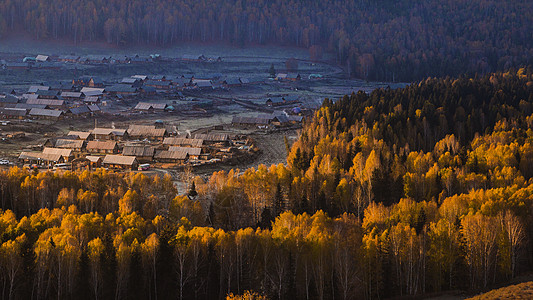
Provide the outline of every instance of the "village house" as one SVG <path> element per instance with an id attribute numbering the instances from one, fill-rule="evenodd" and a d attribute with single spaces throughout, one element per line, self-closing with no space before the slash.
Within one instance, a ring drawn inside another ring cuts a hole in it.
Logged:
<path id="1" fill-rule="evenodd" d="M 87 141 L 91 139 L 92 139 L 93 135 L 92 137 L 91 132 L 77 131 L 69 131 L 67 135 L 68 136 L 75 136 L 77 139 Z"/>
<path id="2" fill-rule="evenodd" d="M 202 155 L 202 148 L 189 147 L 171 146 L 170 146 L 168 150 L 168 151 L 173 152 L 182 152 L 182 151 L 186 152 L 189 156 L 190 159 L 200 159 L 200 158 Z M 208 154 L 207 154 L 203 156 L 205 157 L 203 158 L 207 158 Z"/>
<path id="3" fill-rule="evenodd" d="M 83 157 L 80 157 L 73 160 L 72 161 L 72 170 L 79 170 L 81 169 L 94 170 L 101 167 L 102 165 L 103 157 L 99 156 L 87 156 Z"/>
<path id="4" fill-rule="evenodd" d="M 167 104 L 163 103 L 152 103 L 144 102 L 140 102 L 135 106 L 135 110 L 151 112 L 159 111 L 161 112 L 166 110 L 168 106 Z"/>
<path id="5" fill-rule="evenodd" d="M 43 86 L 40 85 L 36 86 L 30 86 L 29 90 L 28 88 L 28 93 L 33 93 L 33 94 L 40 90 L 44 90 L 45 91 L 50 90 L 50 87 L 48 86 Z"/>
<path id="6" fill-rule="evenodd" d="M 188 153 L 185 151 L 173 151 L 161 150 L 156 152 L 154 158 L 158 161 L 162 162 L 179 163 L 186 163 L 189 157 Z"/>
<path id="7" fill-rule="evenodd" d="M 35 164 L 45 166 L 52 166 L 58 163 L 64 163 L 65 161 L 64 157 L 60 154 L 47 154 L 40 152 L 22 152 L 18 158 L 22 163 Z"/>
<path id="8" fill-rule="evenodd" d="M 19 99 L 15 96 L 11 95 L 7 94 L 9 95 L 0 95 L 0 107 L 4 107 L 9 104 L 15 104 L 19 102 Z"/>
<path id="9" fill-rule="evenodd" d="M 86 148 L 87 152 L 91 153 L 110 154 L 115 154 L 119 152 L 118 144 L 114 141 L 94 141 L 94 140 L 88 142 Z"/>
<path id="10" fill-rule="evenodd" d="M 139 162 L 150 162 L 153 160 L 155 149 L 154 147 L 141 145 L 126 145 L 128 146 L 124 146 L 122 154 L 126 156 L 135 156 Z"/>
<path id="11" fill-rule="evenodd" d="M 172 82 L 168 81 L 164 81 L 154 80 L 153 79 L 145 81 L 143 85 L 146 86 L 153 87 L 157 89 L 164 90 L 168 90 L 172 88 Z"/>
<path id="12" fill-rule="evenodd" d="M 57 99 L 59 98 L 59 94 L 58 91 L 52 90 L 38 90 L 34 93 L 38 95 L 38 99 Z"/>
<path id="13" fill-rule="evenodd" d="M 128 137 L 128 135 L 125 129 L 103 128 L 95 128 L 90 132 L 94 135 L 94 139 L 111 140 L 120 140 L 124 139 Z"/>
<path id="14" fill-rule="evenodd" d="M 89 87 L 96 88 L 100 88 L 104 87 L 104 83 L 102 79 L 98 77 L 90 76 L 84 76 L 77 79 L 73 80 L 72 84 L 76 86 Z"/>
<path id="15" fill-rule="evenodd" d="M 66 115 L 73 116 L 79 116 L 90 115 L 91 113 L 91 112 L 87 106 L 84 105 L 82 106 L 70 108 L 71 109 L 67 110 Z"/>
<path id="16" fill-rule="evenodd" d="M 43 119 L 58 120 L 62 118 L 64 114 L 64 112 L 59 110 L 41 109 L 36 108 L 32 108 L 29 113 L 29 116 L 34 118 Z"/>
<path id="17" fill-rule="evenodd" d="M 154 125 L 130 125 L 127 131 L 129 137 L 137 139 L 145 139 L 161 141 L 168 135 L 166 128 L 158 128 Z"/>
<path id="18" fill-rule="evenodd" d="M 138 88 L 125 84 L 118 84 L 108 87 L 107 86 L 105 90 L 108 94 L 113 95 L 123 95 L 125 96 L 130 95 L 134 95 L 138 92 Z"/>
<path id="19" fill-rule="evenodd" d="M 65 149 L 57 148 L 45 147 L 42 152 L 44 154 L 58 154 L 64 157 L 64 162 L 68 162 L 72 160 L 74 157 L 72 149 Z"/>
<path id="20" fill-rule="evenodd" d="M 84 103 L 89 104 L 95 104 L 100 103 L 100 99 L 102 99 L 98 96 L 88 96 L 90 97 L 85 97 L 83 101 Z"/>
<path id="21" fill-rule="evenodd" d="M 142 86 L 143 82 L 140 78 L 126 77 L 121 80 L 120 84 L 125 84 L 133 87 L 137 87 L 137 88 Z"/>
<path id="22" fill-rule="evenodd" d="M 192 86 L 193 86 L 200 89 L 212 89 L 213 87 L 213 85 L 211 81 L 210 80 L 202 79 L 193 79 L 191 82 Z"/>
<path id="23" fill-rule="evenodd" d="M 50 62 L 51 60 L 49 56 L 43 55 L 37 55 L 35 59 L 38 62 Z"/>
<path id="24" fill-rule="evenodd" d="M 168 137 L 164 139 L 163 144 L 164 145 L 173 146 L 194 147 L 202 147 L 204 142 L 203 140 L 199 139 L 184 138 L 176 137 Z"/>
<path id="25" fill-rule="evenodd" d="M 102 162 L 103 166 L 111 169 L 134 170 L 138 169 L 138 162 L 136 158 L 137 157 L 132 156 L 114 155 L 106 155 L 103 160 Z"/>
<path id="26" fill-rule="evenodd" d="M 13 108 L 0 108 L 0 118 L 5 119 L 24 119 L 27 113 L 27 110 L 25 109 Z"/>
<path id="27" fill-rule="evenodd" d="M 266 100 L 266 105 L 270 107 L 277 106 L 279 106 L 285 104 L 285 102 L 283 98 L 281 97 L 271 97 Z"/>
<path id="28" fill-rule="evenodd" d="M 221 143 L 222 144 L 226 145 L 230 143 L 229 135 L 224 133 L 210 133 L 206 134 L 195 134 L 193 139 L 197 139 L 202 140 L 208 145 Z"/>
<path id="29" fill-rule="evenodd" d="M 81 100 L 82 98 L 82 93 L 80 92 L 70 92 L 63 91 L 60 95 L 61 99 L 68 100 Z"/>
<path id="30" fill-rule="evenodd" d="M 49 99 L 27 99 L 26 102 L 26 104 L 31 105 L 45 105 L 50 108 L 55 108 L 60 109 L 65 107 L 65 101 L 63 100 Z"/>
<path id="31" fill-rule="evenodd" d="M 85 141 L 83 140 L 62 139 L 61 139 L 57 139 L 54 144 L 54 147 L 59 148 L 66 149 L 70 149 L 77 152 L 81 152 L 83 149 L 85 145 Z"/>

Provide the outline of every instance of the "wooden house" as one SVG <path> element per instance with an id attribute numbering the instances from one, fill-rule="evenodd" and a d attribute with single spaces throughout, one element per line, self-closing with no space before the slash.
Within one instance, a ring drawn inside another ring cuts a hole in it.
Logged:
<path id="1" fill-rule="evenodd" d="M 168 134 L 166 128 L 158 128 L 154 125 L 130 125 L 127 131 L 129 137 L 137 139 L 147 139 L 151 140 L 162 141 Z"/>
<path id="2" fill-rule="evenodd" d="M 162 162 L 179 163 L 186 163 L 189 157 L 188 153 L 185 151 L 173 151 L 161 150 L 156 152 L 154 158 L 158 161 Z"/>
<path id="3" fill-rule="evenodd" d="M 200 139 L 183 138 L 177 137 L 168 137 L 163 140 L 163 145 L 173 146 L 194 147 L 202 147 L 204 143 L 204 141 Z"/>
<path id="4" fill-rule="evenodd" d="M 92 135 L 93 133 L 94 139 L 107 140 L 121 140 L 128 137 L 128 135 L 125 129 L 103 128 L 95 128 L 91 131 Z"/>
<path id="5" fill-rule="evenodd" d="M 57 148 L 68 149 L 70 149 L 74 151 L 80 152 L 84 149 L 85 143 L 85 141 L 83 140 L 60 139 L 59 139 L 58 138 L 55 142 L 54 146 Z"/>
<path id="6" fill-rule="evenodd" d="M 60 155 L 64 158 L 64 162 L 68 162 L 72 160 L 74 158 L 73 151 L 70 149 L 53 148 L 49 147 L 45 147 L 42 152 L 44 154 L 56 154 Z"/>
<path id="7" fill-rule="evenodd" d="M 202 154 L 202 148 L 190 147 L 170 146 L 168 150 L 168 151 L 173 152 L 186 152 L 189 156 L 190 159 L 200 159 L 200 157 Z"/>
<path id="8" fill-rule="evenodd" d="M 139 162 L 151 162 L 153 159 L 155 150 L 154 147 L 141 145 L 133 145 L 129 146 L 124 146 L 122 154 L 126 156 L 135 156 Z"/>
<path id="9" fill-rule="evenodd" d="M 52 166 L 55 164 L 60 163 L 64 163 L 65 161 L 64 157 L 60 154 L 47 154 L 40 152 L 23 152 L 19 155 L 18 159 L 22 162 L 25 163 L 43 165 L 48 166 Z"/>
<path id="10" fill-rule="evenodd" d="M 114 141 L 94 141 L 94 140 L 88 142 L 86 148 L 87 152 L 91 153 L 110 154 L 115 154 L 119 152 L 118 144 Z"/>
<path id="11" fill-rule="evenodd" d="M 134 170 L 138 169 L 138 162 L 136 158 L 137 157 L 132 156 L 114 155 L 106 155 L 103 160 L 102 162 L 103 166 L 111 169 Z"/>

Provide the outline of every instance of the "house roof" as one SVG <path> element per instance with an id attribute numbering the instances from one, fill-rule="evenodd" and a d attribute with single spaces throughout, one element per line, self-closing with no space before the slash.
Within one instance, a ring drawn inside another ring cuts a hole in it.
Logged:
<path id="1" fill-rule="evenodd" d="M 88 87 L 84 87 L 81 89 L 81 93 L 85 93 L 83 94 L 87 95 L 87 92 L 98 92 L 102 93 L 106 90 L 103 88 L 96 88 Z"/>
<path id="2" fill-rule="evenodd" d="M 27 111 L 26 109 L 16 108 L 0 108 L 0 115 L 11 116 L 19 116 L 21 117 L 26 115 Z"/>
<path id="3" fill-rule="evenodd" d="M 162 150 L 164 151 L 160 151 L 156 152 L 155 157 L 157 159 L 172 159 L 183 160 L 188 158 L 188 153 L 185 151 L 170 151 Z"/>
<path id="4" fill-rule="evenodd" d="M 36 108 L 44 109 L 48 106 L 47 105 L 41 104 L 34 104 L 20 103 L 16 103 L 14 107 L 13 108 L 25 109 L 29 109 Z"/>
<path id="5" fill-rule="evenodd" d="M 146 146 L 125 146 L 122 152 L 123 155 L 133 156 L 148 157 L 153 157 L 154 153 L 154 147 Z"/>
<path id="6" fill-rule="evenodd" d="M 137 88 L 132 87 L 131 85 L 123 84 L 117 84 L 106 88 L 106 91 L 110 93 L 133 93 L 137 92 Z"/>
<path id="7" fill-rule="evenodd" d="M 202 148 L 192 147 L 186 147 L 174 146 L 170 146 L 168 150 L 169 151 L 173 152 L 177 151 L 180 152 L 184 151 L 190 155 L 200 155 L 202 151 Z"/>
<path id="8" fill-rule="evenodd" d="M 36 160 L 48 161 L 52 161 L 56 162 L 60 160 L 62 156 L 63 155 L 57 154 L 47 154 L 40 152 L 23 152 L 19 155 L 19 159 Z"/>
<path id="9" fill-rule="evenodd" d="M 212 84 L 210 80 L 200 79 L 194 79 L 193 78 L 192 83 L 199 87 L 212 87 Z"/>
<path id="10" fill-rule="evenodd" d="M 144 110 L 155 109 L 164 110 L 166 107 L 167 109 L 167 104 L 163 103 L 154 103 L 140 102 L 136 105 L 135 109 L 140 110 Z"/>
<path id="11" fill-rule="evenodd" d="M 229 140 L 229 136 L 228 134 L 220 133 L 211 133 L 207 134 L 195 134 L 194 138 L 204 140 L 218 142 L 225 141 Z"/>
<path id="12" fill-rule="evenodd" d="M 170 81 L 161 81 L 152 79 L 150 80 L 145 81 L 144 85 L 151 86 L 168 86 L 172 84 Z"/>
<path id="13" fill-rule="evenodd" d="M 57 148 L 45 147 L 42 153 L 47 154 L 58 154 L 64 157 L 68 157 L 72 156 L 72 150 L 70 149 L 63 149 Z"/>
<path id="14" fill-rule="evenodd" d="M 0 103 L 18 103 L 19 99 L 17 97 L 10 95 L 6 95 L 4 96 L 0 96 Z"/>
<path id="15" fill-rule="evenodd" d="M 151 137 L 163 137 L 166 133 L 166 129 L 164 128 L 156 128 L 155 126 L 151 125 L 130 125 L 127 131 L 130 136 Z"/>
<path id="16" fill-rule="evenodd" d="M 49 56 L 43 55 L 37 55 L 36 57 L 36 61 L 38 61 L 43 62 L 48 60 L 49 58 Z"/>
<path id="17" fill-rule="evenodd" d="M 39 90 L 48 90 L 51 88 L 48 86 L 30 86 L 29 90 L 28 88 L 28 93 L 35 93 Z"/>
<path id="18" fill-rule="evenodd" d="M 69 131 L 67 135 L 70 136 L 77 136 L 77 138 L 84 140 L 85 140 L 90 136 L 91 132 L 77 131 Z"/>
<path id="19" fill-rule="evenodd" d="M 147 76 L 145 75 L 132 75 L 134 76 L 130 76 L 133 78 L 143 80 L 147 79 Z"/>
<path id="20" fill-rule="evenodd" d="M 139 81 L 141 81 L 141 79 L 140 78 L 126 77 L 121 80 L 122 85 L 123 84 L 133 84 Z"/>
<path id="21" fill-rule="evenodd" d="M 79 114 L 89 113 L 91 112 L 87 106 L 78 106 L 80 107 L 76 107 L 69 109 L 70 112 L 75 115 L 81 115 Z"/>
<path id="22" fill-rule="evenodd" d="M 97 105 L 88 105 L 89 110 L 92 112 L 94 112 L 101 111 L 100 107 Z"/>
<path id="23" fill-rule="evenodd" d="M 101 135 L 109 135 L 111 134 L 119 136 L 123 136 L 126 132 L 126 130 L 124 129 L 103 128 L 94 128 L 91 132 L 92 134 Z"/>
<path id="24" fill-rule="evenodd" d="M 136 157 L 134 156 L 113 155 L 106 155 L 103 160 L 103 164 L 107 164 L 124 165 L 132 166 L 136 161 Z"/>
<path id="25" fill-rule="evenodd" d="M 37 90 L 35 93 L 40 96 L 58 96 L 58 92 L 54 90 Z"/>
<path id="26" fill-rule="evenodd" d="M 203 140 L 201 139 L 178 138 L 173 137 L 168 137 L 164 139 L 163 144 L 167 145 L 186 146 L 197 147 L 201 147 L 203 144 Z"/>
<path id="27" fill-rule="evenodd" d="M 54 145 L 56 148 L 71 149 L 78 149 L 83 147 L 84 140 L 79 140 L 61 139 L 57 139 Z"/>
<path id="28" fill-rule="evenodd" d="M 81 92 L 62 92 L 61 95 L 61 97 L 78 98 L 81 98 L 82 94 Z"/>
<path id="29" fill-rule="evenodd" d="M 29 115 L 36 116 L 43 116 L 56 117 L 60 117 L 63 113 L 63 111 L 58 110 L 42 109 L 36 108 L 32 108 L 29 113 Z"/>
<path id="30" fill-rule="evenodd" d="M 64 100 L 46 99 L 27 99 L 26 104 L 48 105 L 53 106 L 63 106 L 64 104 Z"/>
<path id="31" fill-rule="evenodd" d="M 86 150 L 113 150 L 117 147 L 117 143 L 114 141 L 89 141 L 86 148 L 88 149 Z"/>
<path id="32" fill-rule="evenodd" d="M 98 156 L 86 156 L 85 158 L 91 162 L 93 162 L 94 163 L 102 160 L 102 157 Z"/>
<path id="33" fill-rule="evenodd" d="M 87 97 L 99 96 L 103 95 L 103 92 L 102 91 L 94 90 L 90 90 L 92 91 L 87 91 L 81 92 Z"/>

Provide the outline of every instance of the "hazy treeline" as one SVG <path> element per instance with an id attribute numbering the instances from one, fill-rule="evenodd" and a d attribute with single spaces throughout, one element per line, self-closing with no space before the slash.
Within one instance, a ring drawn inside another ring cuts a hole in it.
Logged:
<path id="1" fill-rule="evenodd" d="M 300 138 L 290 150 L 287 165 L 262 166 L 244 171 L 216 172 L 206 181 L 196 178 L 190 182 L 188 195 L 178 195 L 169 177 L 148 177 L 142 174 L 118 174 L 101 170 L 94 172 L 34 173 L 16 168 L 0 172 L 0 193 L 3 212 L 0 216 L 0 281 L 4 298 L 154 298 L 213 299 L 250 290 L 275 299 L 369 299 L 426 293 L 450 289 L 477 289 L 508 280 L 532 269 L 533 205 L 533 118 L 533 77 L 526 68 L 516 71 L 477 78 L 429 79 L 400 90 L 379 89 L 368 95 L 361 93 L 345 97 L 334 103 L 328 100 L 305 125 Z"/>
<path id="2" fill-rule="evenodd" d="M 339 0 L 311 1 L 294 0 L 260 1 L 185 0 L 173 1 L 154 0 L 64 1 L 23 0 L 19 1 L 3 1 L 0 5 L 0 34 L 15 30 L 25 30 L 37 38 L 64 38 L 78 42 L 100 40 L 118 44 L 168 45 L 191 41 L 204 42 L 225 42 L 241 46 L 255 44 L 278 44 L 310 48 L 313 57 L 320 56 L 321 49 L 335 53 L 337 62 L 346 66 L 352 75 L 368 79 L 412 81 L 427 77 L 491 72 L 530 63 L 533 55 L 533 16 L 527 12 L 533 10 L 532 1 L 522 0 L 489 1 L 485 0 L 434 0 L 421 2 L 412 0 L 390 1 L 343 1 Z"/>

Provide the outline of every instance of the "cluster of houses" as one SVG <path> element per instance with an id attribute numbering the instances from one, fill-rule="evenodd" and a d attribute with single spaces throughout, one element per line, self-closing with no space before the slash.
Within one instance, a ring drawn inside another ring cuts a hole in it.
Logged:
<path id="1" fill-rule="evenodd" d="M 293 114 L 289 114 L 283 111 L 276 111 L 271 114 L 260 114 L 256 116 L 247 117 L 239 116 L 234 116 L 232 120 L 232 125 L 242 127 L 253 127 L 266 128 L 270 126 L 281 127 L 291 126 L 292 125 L 301 123 L 303 121 L 303 117 L 299 115 Z"/>
<path id="2" fill-rule="evenodd" d="M 196 134 L 192 136 L 178 132 L 174 126 L 138 125 L 130 125 L 128 129 L 104 128 L 95 128 L 90 131 L 70 131 L 66 136 L 49 139 L 42 145 L 44 149 L 40 152 L 22 152 L 19 157 L 19 161 L 25 164 L 32 164 L 47 167 L 52 167 L 57 164 L 69 164 L 74 169 L 86 168 L 91 169 L 102 167 L 113 169 L 130 170 L 136 170 L 140 164 L 156 162 L 161 163 L 170 163 L 179 165 L 189 163 L 206 163 L 214 157 L 221 159 L 230 157 L 240 148 L 236 146 L 246 144 L 246 141 L 231 139 L 228 134 L 220 133 Z"/>
<path id="3" fill-rule="evenodd" d="M 160 54 L 140 55 L 121 55 L 117 56 L 101 55 L 86 55 L 82 56 L 78 55 L 44 55 L 40 54 L 36 56 L 27 56 L 22 58 L 22 60 L 18 59 L 14 61 L 0 61 L 0 68 L 10 70 L 48 69 L 60 69 L 66 63 L 95 65 L 108 64 L 137 64 L 169 61 L 169 60 L 189 62 L 218 62 L 222 61 L 222 58 L 218 56 L 213 57 L 207 56 L 201 54 L 197 55 L 183 55 L 182 57 L 175 59 L 163 58 Z"/>
<path id="4" fill-rule="evenodd" d="M 176 76 L 164 75 L 154 75 L 150 76 L 144 75 L 136 75 L 124 78 L 118 83 L 105 88 L 105 92 L 112 95 L 132 96 L 140 93 L 149 94 L 169 93 L 170 92 L 176 93 L 178 96 L 183 97 L 182 90 L 201 90 L 224 89 L 229 89 L 233 87 L 242 86 L 251 82 L 245 78 L 221 78 L 216 75 L 208 76 L 210 78 L 200 78 L 194 75 L 181 75 Z"/>
<path id="5" fill-rule="evenodd" d="M 22 119 L 27 118 L 52 119 L 56 120 L 66 117 L 73 117 L 91 115 L 101 112 L 101 105 L 106 103 L 102 100 L 104 96 L 101 88 L 97 88 L 101 81 L 93 77 L 90 81 L 91 86 L 88 86 L 89 82 L 80 84 L 80 80 L 74 80 L 71 82 L 54 82 L 40 85 L 32 86 L 26 91 L 20 94 L 15 91 L 5 95 L 0 95 L 0 118 L 5 119 Z"/>

